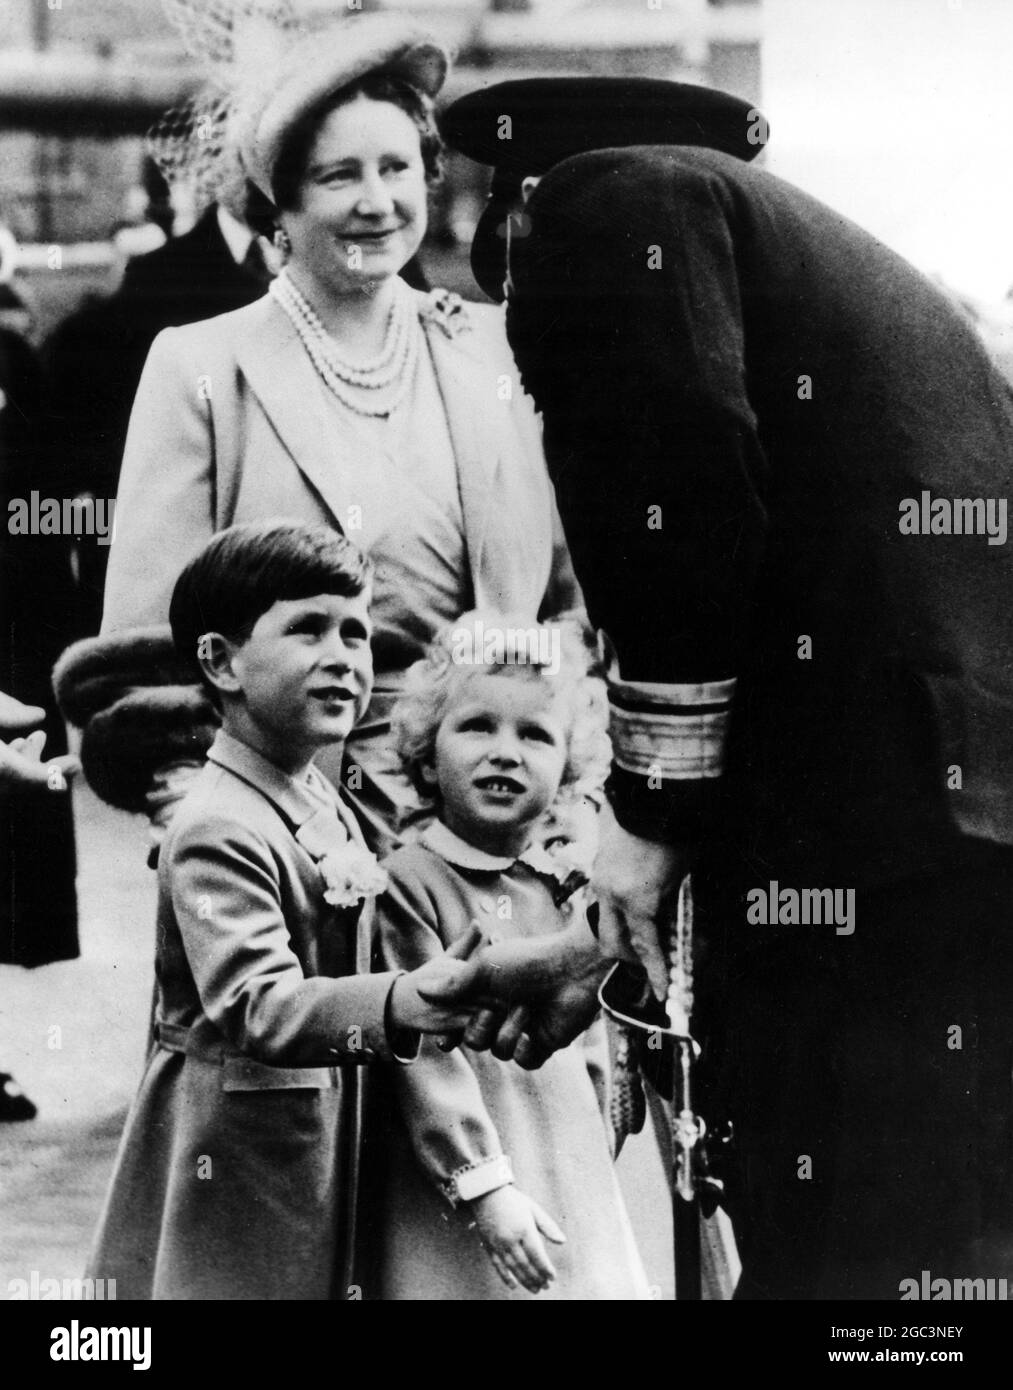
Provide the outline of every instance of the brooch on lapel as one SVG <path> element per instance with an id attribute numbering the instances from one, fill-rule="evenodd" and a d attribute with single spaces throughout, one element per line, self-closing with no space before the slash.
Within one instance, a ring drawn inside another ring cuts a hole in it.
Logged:
<path id="1" fill-rule="evenodd" d="M 319 860 L 319 867 L 326 885 L 324 899 L 330 905 L 341 908 L 354 906 L 364 899 L 375 897 L 387 888 L 388 876 L 370 851 L 349 840 L 344 846 L 330 851 Z"/>
<path id="2" fill-rule="evenodd" d="M 567 842 L 560 841 L 550 847 L 535 842 L 521 855 L 518 861 L 548 881 L 555 906 L 560 907 L 578 891 L 588 884 L 589 878 L 579 848 Z"/>
<path id="3" fill-rule="evenodd" d="M 465 303 L 459 294 L 443 289 L 435 289 L 429 292 L 428 301 L 420 311 L 420 316 L 424 322 L 432 324 L 440 329 L 446 337 L 452 338 L 472 329 L 472 323 L 467 313 Z"/>

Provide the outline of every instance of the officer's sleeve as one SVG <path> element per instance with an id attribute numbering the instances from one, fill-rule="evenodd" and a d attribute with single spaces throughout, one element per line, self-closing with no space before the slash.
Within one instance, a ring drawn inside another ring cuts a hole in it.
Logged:
<path id="1" fill-rule="evenodd" d="M 508 328 L 526 386 L 544 415 L 546 452 L 577 574 L 592 621 L 606 631 L 617 653 L 619 674 L 611 684 L 615 760 L 611 793 L 620 823 L 641 836 L 692 840 L 704 830 L 712 813 L 737 675 L 747 637 L 749 599 L 765 542 L 766 516 L 761 497 L 767 467 L 748 393 L 735 202 L 718 175 L 655 150 L 598 152 L 565 161 L 543 180 L 529 206 L 530 224 L 515 262 Z"/>

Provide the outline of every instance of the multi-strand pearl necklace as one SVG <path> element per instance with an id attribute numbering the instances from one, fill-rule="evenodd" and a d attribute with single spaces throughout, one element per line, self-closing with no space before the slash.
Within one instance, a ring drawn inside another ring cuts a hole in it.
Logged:
<path id="1" fill-rule="evenodd" d="M 395 285 L 394 301 L 380 354 L 371 361 L 356 365 L 343 361 L 337 353 L 334 341 L 315 312 L 284 268 L 271 284 L 269 291 L 288 316 L 322 380 L 339 400 L 353 413 L 373 418 L 389 418 L 401 404 L 412 384 L 420 352 L 421 328 L 411 296 L 404 293 L 400 280 Z M 385 390 L 396 383 L 398 388 L 386 401 L 370 400 L 366 393 Z"/>

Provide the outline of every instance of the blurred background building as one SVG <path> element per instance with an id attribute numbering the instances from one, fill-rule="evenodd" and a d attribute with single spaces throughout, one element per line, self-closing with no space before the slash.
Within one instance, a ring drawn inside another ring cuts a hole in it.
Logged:
<path id="1" fill-rule="evenodd" d="M 938 275 L 960 292 L 993 303 L 1003 299 L 1013 281 L 1013 178 L 1010 171 L 1009 115 L 1013 53 L 1013 4 L 1008 0 L 763 0 L 763 106 L 772 126 L 767 167 L 853 218 L 930 275 Z"/>
<path id="2" fill-rule="evenodd" d="M 836 207 L 969 299 L 998 305 L 1013 282 L 1013 181 L 1006 172 L 1009 70 L 1013 57 L 1012 0 L 387 0 L 386 7 L 411 11 L 457 48 L 459 57 L 446 97 L 508 76 L 556 72 L 637 73 L 714 84 L 760 105 L 772 121 L 767 166 Z M 113 283 L 124 255 L 148 245 L 122 228 L 164 219 L 155 188 L 145 185 L 143 133 L 156 115 L 192 90 L 197 76 L 158 0 L 9 0 L 0 6 L 0 216 L 25 249 L 23 260 L 42 334 L 86 292 Z M 462 251 L 484 194 L 482 171 L 455 159 L 435 210 L 427 261 L 434 279 L 476 295 Z M 307 9 L 383 8 L 385 0 L 300 0 Z M 60 247 L 61 277 L 51 271 L 54 247 Z M 185 208 L 175 228 L 185 231 Z"/>
<path id="3" fill-rule="evenodd" d="M 22 246 L 22 274 L 30 284 L 40 338 L 88 292 L 113 286 L 123 255 L 150 248 L 148 233 L 131 236 L 129 228 L 168 226 L 164 197 L 145 162 L 144 133 L 160 112 L 186 98 L 198 82 L 194 67 L 157 0 L 20 0 L 0 6 L 0 216 Z M 760 100 L 760 0 L 399 0 L 384 7 L 375 0 L 359 0 L 355 7 L 409 10 L 458 50 L 458 61 L 444 98 L 509 77 L 557 72 L 655 75 L 715 85 L 756 101 Z M 425 260 L 434 281 L 477 295 L 467 267 L 466 247 L 485 192 L 482 172 L 463 160 L 453 160 L 435 210 Z M 348 0 L 302 0 L 302 9 L 343 12 Z M 183 231 L 194 212 L 177 208 L 175 231 Z"/>

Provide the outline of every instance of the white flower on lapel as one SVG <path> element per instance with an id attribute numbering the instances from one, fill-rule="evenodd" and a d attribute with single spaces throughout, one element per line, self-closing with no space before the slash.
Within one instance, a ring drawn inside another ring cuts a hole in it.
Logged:
<path id="1" fill-rule="evenodd" d="M 329 852 L 320 859 L 319 867 L 326 884 L 324 900 L 334 907 L 352 907 L 364 899 L 373 897 L 387 889 L 388 877 L 373 854 L 358 844 L 348 841 L 344 846 Z"/>
<path id="2" fill-rule="evenodd" d="M 535 841 L 519 857 L 521 862 L 536 872 L 562 881 L 576 865 L 567 862 L 567 856 L 561 852 L 564 846 L 554 845 L 551 850 L 542 843 Z"/>
<path id="3" fill-rule="evenodd" d="M 583 846 L 569 841 L 555 840 L 548 844 L 534 842 L 519 856 L 519 861 L 538 873 L 554 878 L 561 883 L 568 879 L 574 873 L 586 875 L 590 872 L 591 861 Z"/>

